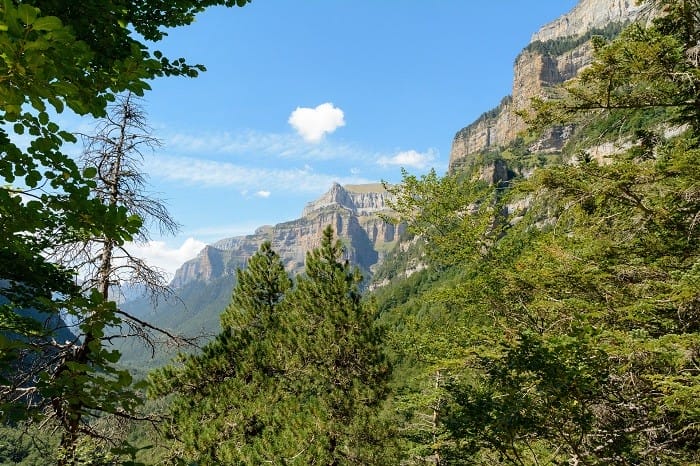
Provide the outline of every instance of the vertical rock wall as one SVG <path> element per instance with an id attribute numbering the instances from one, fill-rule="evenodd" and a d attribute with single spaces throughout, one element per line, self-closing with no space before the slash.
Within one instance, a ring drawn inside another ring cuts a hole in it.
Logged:
<path id="1" fill-rule="evenodd" d="M 503 99 L 499 106 L 483 115 L 473 123 L 457 132 L 453 141 L 450 156 L 450 169 L 459 165 L 471 154 L 505 145 L 513 141 L 525 127 L 523 120 L 515 114 L 517 110 L 526 109 L 533 97 L 546 97 L 548 88 L 575 77 L 582 68 L 589 64 L 592 58 L 592 50 L 590 43 L 586 42 L 560 55 L 553 55 L 525 49 L 517 58 L 514 65 L 514 77 L 511 97 Z M 581 0 L 573 10 L 543 27 L 533 35 L 531 43 L 538 41 L 545 42 L 570 37 L 578 37 L 595 28 L 602 28 L 611 23 L 621 23 L 635 19 L 644 10 L 633 0 Z M 560 148 L 564 141 L 548 141 L 547 147 L 554 149 Z"/>

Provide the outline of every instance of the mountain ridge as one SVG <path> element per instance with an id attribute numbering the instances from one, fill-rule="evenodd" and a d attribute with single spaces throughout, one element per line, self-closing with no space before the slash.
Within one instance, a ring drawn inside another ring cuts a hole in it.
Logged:
<path id="1" fill-rule="evenodd" d="M 342 186 L 335 182 L 325 193 L 305 205 L 299 218 L 277 224 L 259 226 L 253 234 L 223 238 L 208 245 L 194 258 L 180 265 L 170 285 L 183 298 L 181 303 L 162 303 L 156 310 L 148 303 L 139 301 L 137 315 L 150 313 L 167 328 L 186 331 L 202 329 L 209 331 L 218 326 L 218 316 L 230 298 L 237 268 L 243 267 L 264 241 L 269 241 L 281 257 L 289 274 L 302 273 L 306 253 L 320 244 L 322 230 L 330 224 L 346 247 L 346 259 L 359 266 L 369 283 L 372 273 L 378 270 L 376 288 L 391 278 L 383 276 L 378 264 L 394 250 L 411 255 L 411 242 L 399 243 L 406 226 L 385 222 L 381 214 L 390 214 L 389 204 L 393 198 L 381 183 Z M 525 125 L 514 112 L 517 106 L 565 79 L 569 79 L 590 61 L 591 47 L 587 41 L 562 54 L 554 56 L 524 47 L 514 66 L 513 95 L 505 97 L 498 107 L 486 112 L 476 121 L 456 133 L 450 156 L 450 172 L 472 155 L 511 142 Z M 587 12 L 586 8 L 601 9 L 608 4 L 601 0 L 581 0 L 571 12 L 544 26 L 532 36 L 534 41 L 551 37 L 554 31 L 568 31 L 575 22 L 597 27 L 605 24 L 589 19 L 606 17 L 606 11 Z M 510 168 L 498 160 L 480 165 L 480 179 L 490 183 L 497 183 L 511 178 Z M 567 130 L 552 133 L 549 140 L 538 141 L 537 153 L 555 149 L 567 136 Z M 425 268 L 417 256 L 407 258 L 399 276 L 408 277 Z M 621 14 L 614 16 L 624 22 L 640 12 L 632 9 L 631 2 L 613 0 L 611 8 L 616 11 L 629 12 L 629 16 Z"/>
<path id="2" fill-rule="evenodd" d="M 369 274 L 371 270 L 398 239 L 403 228 L 387 222 L 379 215 L 390 212 L 389 203 L 393 197 L 381 183 L 342 186 L 335 182 L 327 192 L 304 206 L 301 217 L 272 226 L 268 225 L 259 227 L 253 234 L 224 238 L 204 247 L 197 256 L 179 267 L 170 285 L 176 289 L 195 281 L 206 282 L 227 275 L 234 275 L 236 269 L 245 266 L 246 262 L 265 241 L 269 241 L 280 255 L 287 270 L 293 274 L 303 270 L 306 253 L 319 245 L 322 231 L 327 225 L 332 225 L 338 237 L 345 243 L 347 259 L 358 265 L 365 274 Z"/>

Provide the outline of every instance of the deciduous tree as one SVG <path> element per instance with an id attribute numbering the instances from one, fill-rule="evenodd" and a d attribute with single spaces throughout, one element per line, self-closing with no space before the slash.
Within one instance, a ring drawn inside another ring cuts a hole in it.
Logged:
<path id="1" fill-rule="evenodd" d="M 49 0 L 25 2 L 5 0 L 0 5 L 0 176 L 4 182 L 0 189 L 0 345 L 3 376 L 13 373 L 20 364 L 33 364 L 45 355 L 48 359 L 38 379 L 2 380 L 3 415 L 24 416 L 30 413 L 21 407 L 33 396 L 48 400 L 71 392 L 87 380 L 79 375 L 112 364 L 119 355 L 100 346 L 107 327 L 120 325 L 122 316 L 97 288 L 87 293 L 76 283 L 76 270 L 70 266 L 56 264 L 47 258 L 47 250 L 100 237 L 109 238 L 118 245 L 130 240 L 144 229 L 142 219 L 129 213 L 123 205 L 106 202 L 93 195 L 95 170 L 84 170 L 64 152 L 63 146 L 77 141 L 75 136 L 61 129 L 53 115 L 69 109 L 77 115 L 105 116 L 108 103 L 124 90 L 140 95 L 149 88 L 148 80 L 161 76 L 194 76 L 205 67 L 188 65 L 183 59 L 172 60 L 149 48 L 148 41 L 158 42 L 167 32 L 163 29 L 191 23 L 197 13 L 212 5 L 243 6 L 248 0 L 107 1 L 68 2 Z M 60 362 L 68 347 L 53 338 L 60 311 L 75 315 L 82 324 L 81 332 L 94 338 L 82 341 L 70 367 Z M 121 388 L 128 384 L 128 373 L 107 370 L 91 390 L 105 404 L 91 408 L 116 409 Z M 30 308 L 45 316 L 40 322 L 21 313 Z M 133 406 L 127 396 L 121 406 Z M 91 355 L 91 361 L 84 360 L 82 353 Z M 74 425 L 74 417 L 65 421 Z M 86 407 L 91 400 L 81 400 Z M 55 325 L 46 327 L 44 321 Z"/>

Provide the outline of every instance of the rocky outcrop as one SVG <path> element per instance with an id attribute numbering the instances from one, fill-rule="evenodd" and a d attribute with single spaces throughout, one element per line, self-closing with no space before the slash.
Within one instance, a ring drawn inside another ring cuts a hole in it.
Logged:
<path id="1" fill-rule="evenodd" d="M 278 252 L 287 270 L 294 274 L 303 270 L 306 253 L 320 245 L 323 230 L 329 225 L 333 227 L 338 238 L 342 240 L 346 248 L 345 257 L 367 274 L 372 268 L 398 240 L 404 228 L 384 221 L 379 214 L 391 212 L 387 204 L 392 195 L 380 184 L 342 186 L 336 183 L 331 189 L 315 201 L 308 203 L 299 219 L 270 226 L 264 226 L 257 229 L 254 234 L 223 239 L 204 248 L 197 257 L 183 264 L 177 271 L 171 284 L 175 289 L 195 280 L 208 281 L 229 274 L 233 274 L 237 268 L 243 266 L 264 241 L 271 241 L 274 250 Z"/>
<path id="2" fill-rule="evenodd" d="M 579 36 L 594 28 L 601 28 L 610 23 L 625 21 L 636 17 L 643 9 L 636 0 L 582 0 L 568 13 L 544 26 L 532 36 L 531 42 L 539 41 L 543 42 L 564 37 Z"/>
<path id="3" fill-rule="evenodd" d="M 358 216 L 373 215 L 387 209 L 387 201 L 390 195 L 380 183 L 361 185 L 348 185 L 344 187 L 337 183 L 334 183 L 329 191 L 318 199 L 307 204 L 302 213 L 302 218 L 314 212 L 330 207 L 335 207 L 347 210 Z"/>
<path id="4" fill-rule="evenodd" d="M 497 107 L 485 113 L 473 123 L 457 132 L 454 138 L 450 155 L 450 170 L 464 165 L 463 161 L 471 154 L 496 149 L 515 140 L 518 134 L 525 129 L 525 122 L 516 114 L 520 110 L 527 109 L 533 97 L 547 97 L 551 88 L 572 78 L 592 60 L 592 48 L 589 41 L 578 44 L 575 39 L 571 41 L 572 46 L 566 51 L 549 52 L 547 44 L 561 39 L 582 37 L 590 30 L 604 27 L 612 23 L 624 23 L 635 19 L 643 9 L 633 0 L 582 0 L 571 12 L 544 26 L 532 36 L 531 44 L 517 57 L 514 66 L 514 76 L 511 96 L 504 98 Z M 560 150 L 566 140 L 567 130 L 555 130 L 542 141 L 536 141 L 532 149 L 543 148 L 548 151 Z"/>
<path id="5" fill-rule="evenodd" d="M 217 244 L 213 245 L 208 245 L 198 254 L 196 258 L 186 262 L 178 269 L 170 285 L 174 288 L 179 288 L 188 282 L 197 281 L 208 281 L 223 276 L 233 270 L 238 266 L 244 264 L 246 259 L 258 249 L 256 247 L 250 255 L 241 252 L 235 253 L 236 249 L 226 249 Z M 254 246 L 251 244 L 245 244 L 242 249 L 249 249 Z"/>

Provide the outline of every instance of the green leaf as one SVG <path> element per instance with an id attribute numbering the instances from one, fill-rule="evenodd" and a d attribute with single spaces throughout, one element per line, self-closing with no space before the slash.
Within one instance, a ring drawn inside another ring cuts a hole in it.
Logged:
<path id="1" fill-rule="evenodd" d="M 61 20 L 57 17 L 53 16 L 45 16 L 36 19 L 33 24 L 33 29 L 37 30 L 46 31 L 51 31 L 59 29 L 63 27 Z"/>
<path id="2" fill-rule="evenodd" d="M 62 100 L 60 98 L 52 96 L 49 96 L 47 99 L 49 102 L 55 109 L 57 113 L 62 113 L 64 109 L 64 105 Z"/>
<path id="3" fill-rule="evenodd" d="M 58 134 L 64 141 L 72 143 L 76 143 L 77 139 L 74 134 L 71 133 L 66 131 L 59 131 Z"/>
<path id="4" fill-rule="evenodd" d="M 32 25 L 36 19 L 39 12 L 38 8 L 36 8 L 28 4 L 24 3 L 18 6 L 17 10 L 17 14 L 20 19 L 27 25 Z"/>
<path id="5" fill-rule="evenodd" d="M 119 361 L 121 354 L 118 350 L 114 350 L 112 351 L 108 351 L 104 352 L 104 356 L 105 360 L 111 363 L 115 363 Z"/>
<path id="6" fill-rule="evenodd" d="M 96 177 L 97 173 L 97 168 L 93 167 L 86 167 L 83 171 L 83 176 L 90 179 Z"/>
<path id="7" fill-rule="evenodd" d="M 25 178 L 25 182 L 28 186 L 33 188 L 37 186 L 40 181 L 41 181 L 42 177 L 40 172 L 36 170 L 33 170 L 29 172 Z"/>

